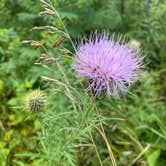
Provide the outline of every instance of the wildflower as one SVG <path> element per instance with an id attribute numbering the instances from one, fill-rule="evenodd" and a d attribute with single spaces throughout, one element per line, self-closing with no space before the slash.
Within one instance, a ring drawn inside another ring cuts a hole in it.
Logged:
<path id="1" fill-rule="evenodd" d="M 90 39 L 83 42 L 79 45 L 76 51 L 76 58 L 75 56 L 73 67 L 75 70 L 78 78 L 87 78 L 89 81 L 89 85 L 86 90 L 88 91 L 92 91 L 98 96 L 105 92 L 108 96 L 112 96 L 115 98 L 119 98 L 119 93 L 124 94 L 128 91 L 129 87 L 138 80 L 138 73 L 141 67 L 142 67 L 143 59 L 144 58 L 141 54 L 140 49 L 139 52 L 135 48 L 128 47 L 127 43 L 124 38 L 123 42 L 120 37 L 114 42 L 114 34 L 110 40 L 108 33 L 102 33 L 102 35 L 95 34 L 95 35 L 90 37 Z"/>
<path id="2" fill-rule="evenodd" d="M 27 109 L 31 110 L 31 111 L 35 112 L 42 111 L 40 110 L 44 109 L 46 102 L 46 97 L 45 95 L 42 91 L 38 90 L 34 90 L 36 91 L 32 91 L 26 98 L 26 105 Z"/>

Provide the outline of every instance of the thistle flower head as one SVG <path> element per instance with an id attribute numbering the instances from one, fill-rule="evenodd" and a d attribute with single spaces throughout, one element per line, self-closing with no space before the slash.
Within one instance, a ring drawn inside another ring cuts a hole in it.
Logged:
<path id="1" fill-rule="evenodd" d="M 98 96 L 105 92 L 108 96 L 112 96 L 116 98 L 120 95 L 118 93 L 125 94 L 130 86 L 137 81 L 138 77 L 138 72 L 142 66 L 143 60 L 143 56 L 138 55 L 138 50 L 135 50 L 135 48 L 128 47 L 125 39 L 122 41 L 120 36 L 115 42 L 114 34 L 110 40 L 108 32 L 101 35 L 96 34 L 90 37 L 90 39 L 86 41 L 81 43 L 78 47 L 76 51 L 76 56 L 74 60 L 73 68 L 75 69 L 77 76 L 81 78 L 85 78 L 89 80 L 89 85 L 86 90 L 88 91 L 92 91 Z"/>
<path id="2" fill-rule="evenodd" d="M 37 112 L 43 110 L 45 106 L 46 102 L 46 97 L 45 95 L 42 91 L 38 90 L 34 90 L 36 91 L 32 91 L 26 98 L 26 105 L 27 109 L 32 110 L 30 111 Z"/>

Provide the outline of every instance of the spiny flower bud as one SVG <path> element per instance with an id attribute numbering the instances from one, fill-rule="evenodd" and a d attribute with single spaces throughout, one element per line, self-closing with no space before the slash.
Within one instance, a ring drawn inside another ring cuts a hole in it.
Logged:
<path id="1" fill-rule="evenodd" d="M 136 50 L 140 49 L 140 44 L 141 46 L 140 42 L 134 39 L 133 39 L 128 43 L 128 47 L 133 49 Z"/>
<path id="2" fill-rule="evenodd" d="M 45 95 L 42 91 L 38 90 L 34 90 L 36 91 L 32 91 L 26 98 L 26 105 L 29 111 L 30 110 L 34 112 L 37 112 L 43 110 L 46 104 L 46 97 Z"/>

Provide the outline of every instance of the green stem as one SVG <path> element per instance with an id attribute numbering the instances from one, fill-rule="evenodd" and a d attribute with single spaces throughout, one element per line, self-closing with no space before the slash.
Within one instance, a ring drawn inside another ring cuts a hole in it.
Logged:
<path id="1" fill-rule="evenodd" d="M 104 140 L 106 144 L 110 158 L 111 158 L 112 164 L 113 166 L 117 166 L 115 158 L 110 145 L 106 136 L 102 122 L 100 116 L 100 114 L 95 102 L 94 97 L 92 97 L 95 109 L 97 113 L 100 124 L 100 126 L 101 130 L 97 128 L 97 129 L 100 133 Z"/>

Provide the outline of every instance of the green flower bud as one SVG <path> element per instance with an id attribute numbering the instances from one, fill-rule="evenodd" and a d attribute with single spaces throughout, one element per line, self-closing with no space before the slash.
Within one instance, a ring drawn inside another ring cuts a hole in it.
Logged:
<path id="1" fill-rule="evenodd" d="M 38 90 L 34 90 L 36 91 L 32 91 L 26 98 L 26 105 L 28 109 L 29 110 L 35 112 L 37 112 L 43 110 L 46 104 L 46 97 L 45 95 L 42 91 Z"/>

